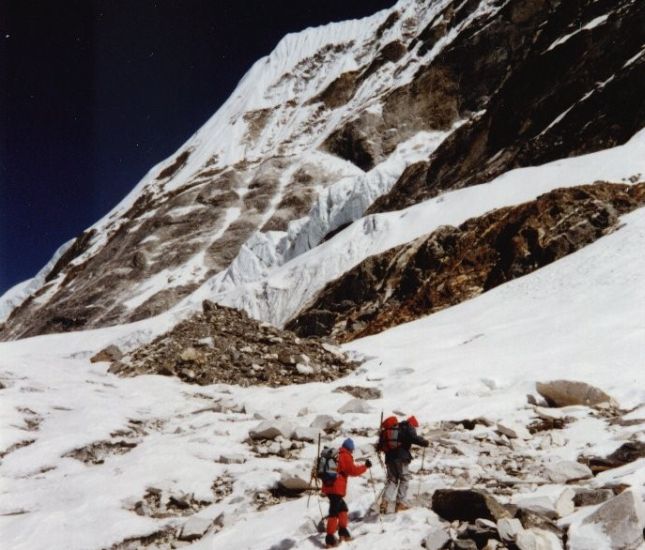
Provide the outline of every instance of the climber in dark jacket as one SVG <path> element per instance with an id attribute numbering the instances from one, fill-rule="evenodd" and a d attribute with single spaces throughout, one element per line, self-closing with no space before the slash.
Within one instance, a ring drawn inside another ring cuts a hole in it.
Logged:
<path id="1" fill-rule="evenodd" d="M 409 469 L 409 465 L 412 460 L 410 449 L 412 445 L 427 447 L 429 442 L 417 434 L 416 429 L 419 425 L 416 417 L 412 416 L 405 420 L 400 422 L 383 433 L 390 437 L 390 441 L 386 443 L 382 441 L 379 444 L 379 449 L 385 452 L 385 462 L 387 473 L 387 480 L 381 509 L 385 514 L 395 507 L 396 512 L 403 511 L 409 509 L 407 494 L 411 475 Z"/>

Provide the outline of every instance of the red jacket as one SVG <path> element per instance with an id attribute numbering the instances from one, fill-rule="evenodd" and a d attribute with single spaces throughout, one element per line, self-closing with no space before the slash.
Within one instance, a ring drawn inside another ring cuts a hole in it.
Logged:
<path id="1" fill-rule="evenodd" d="M 337 474 L 336 478 L 332 484 L 323 484 L 322 489 L 323 494 L 327 495 L 331 494 L 338 495 L 342 497 L 346 496 L 347 482 L 348 476 L 359 476 L 364 473 L 368 468 L 364 465 L 355 463 L 351 452 L 341 446 L 339 452 L 338 459 Z"/>

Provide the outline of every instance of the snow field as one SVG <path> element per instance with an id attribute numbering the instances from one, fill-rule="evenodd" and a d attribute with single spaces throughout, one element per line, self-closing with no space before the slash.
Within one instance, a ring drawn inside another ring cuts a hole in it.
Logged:
<path id="1" fill-rule="evenodd" d="M 265 549 L 289 539 L 296 548 L 317 548 L 314 525 L 320 517 L 315 495 L 308 510 L 305 496 L 256 512 L 252 505 L 253 491 L 268 489 L 284 471 L 306 476 L 316 445 L 308 445 L 298 460 L 253 457 L 243 441 L 258 421 L 253 414 L 278 415 L 296 425 L 308 425 L 317 414 L 331 414 L 344 420 L 342 431 L 332 442 L 338 444 L 352 431 L 376 426 L 380 409 L 416 414 L 422 424 L 481 416 L 527 423 L 531 414 L 525 395 L 535 391 L 534 381 L 562 378 L 583 380 L 605 389 L 626 408 L 645 403 L 645 381 L 642 375 L 645 307 L 645 288 L 642 284 L 645 211 L 641 209 L 625 216 L 622 229 L 549 266 L 440 313 L 346 345 L 346 349 L 372 358 L 351 375 L 332 384 L 310 384 L 280 388 L 197 387 L 159 376 L 119 379 L 105 373 L 106 364 L 89 365 L 87 357 L 104 345 L 111 331 L 45 336 L 0 345 L 0 376 L 2 383 L 2 449 L 23 437 L 35 443 L 6 454 L 0 466 L 3 498 L 0 514 L 0 532 L 12 549 L 98 548 L 184 522 L 185 518 L 157 519 L 142 517 L 128 509 L 152 486 L 165 494 L 192 494 L 208 501 L 211 483 L 226 472 L 234 477 L 233 494 L 198 511 L 199 516 L 214 519 L 223 512 L 223 529 L 192 544 L 196 548 L 234 547 Z M 605 455 L 633 434 L 643 433 L 640 427 L 610 427 L 582 407 L 567 412 L 580 420 L 561 430 L 567 444 L 548 450 L 547 460 L 573 459 L 580 453 Z M 435 520 L 433 513 L 419 508 L 383 523 L 355 520 L 351 528 L 359 538 L 348 547 L 416 548 Z M 130 427 L 129 419 L 140 420 L 147 433 L 132 436 L 139 445 L 123 455 L 106 455 L 104 464 L 86 464 L 62 455 L 95 441 L 116 439 L 109 434 Z M 330 390 L 345 383 L 381 388 L 384 398 L 369 402 L 374 413 L 340 415 L 335 411 L 351 398 Z M 615 478 L 631 484 L 643 496 L 645 464 L 641 461 L 596 477 L 596 484 Z M 349 509 L 364 514 L 374 498 L 366 477 L 350 480 Z M 220 398 L 245 406 L 245 413 L 199 412 Z M 446 477 L 415 478 L 411 491 L 415 495 L 421 480 L 423 492 L 451 483 Z M 426 462 L 467 468 L 473 459 L 426 456 Z M 239 466 L 214 463 L 221 453 L 245 453 L 248 462 Z M 372 438 L 354 435 L 357 457 L 373 454 L 368 446 Z M 25 431 L 26 408 L 42 418 L 37 431 Z M 380 485 L 383 476 L 377 465 L 373 470 Z M 420 467 L 418 456 L 411 469 Z"/>

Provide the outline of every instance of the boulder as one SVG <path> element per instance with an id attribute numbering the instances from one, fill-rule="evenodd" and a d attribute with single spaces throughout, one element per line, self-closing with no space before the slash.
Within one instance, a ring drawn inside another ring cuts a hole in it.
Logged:
<path id="1" fill-rule="evenodd" d="M 193 541 L 199 539 L 204 535 L 213 522 L 209 519 L 193 516 L 188 519 L 188 520 L 183 526 L 179 536 L 179 540 L 184 541 Z"/>
<path id="2" fill-rule="evenodd" d="M 613 491 L 609 489 L 600 489 L 579 488 L 575 489 L 574 505 L 577 507 L 597 505 L 607 501 L 612 498 L 614 495 Z"/>
<path id="3" fill-rule="evenodd" d="M 292 440 L 300 441 L 313 442 L 317 439 L 320 430 L 310 427 L 296 427 L 291 435 Z"/>
<path id="4" fill-rule="evenodd" d="M 484 491 L 476 490 L 465 490 L 439 489 L 434 492 L 432 499 L 432 510 L 445 520 L 452 521 L 458 520 L 463 521 L 474 522 L 476 519 L 481 518 L 497 521 L 498 519 L 510 517 L 510 513 L 491 495 Z"/>
<path id="5" fill-rule="evenodd" d="M 274 439 L 279 436 L 289 438 L 293 430 L 289 424 L 283 421 L 277 420 L 268 420 L 263 421 L 254 428 L 249 431 L 249 435 L 251 439 Z"/>
<path id="6" fill-rule="evenodd" d="M 296 494 L 304 491 L 310 488 L 309 482 L 296 475 L 283 474 L 278 483 L 279 488 L 286 494 L 287 493 Z"/>
<path id="7" fill-rule="evenodd" d="M 524 529 L 529 529 L 534 528 L 551 532 L 559 538 L 562 538 L 564 533 L 562 529 L 552 520 L 525 509 L 520 509 L 517 513 L 517 517 L 520 521 Z"/>
<path id="8" fill-rule="evenodd" d="M 123 358 L 123 354 L 118 347 L 114 345 L 110 345 L 97 353 L 89 360 L 93 363 L 100 362 L 111 362 L 118 361 Z"/>
<path id="9" fill-rule="evenodd" d="M 641 458 L 645 458 L 645 442 L 639 441 L 630 441 L 623 444 L 617 449 L 605 458 L 593 457 L 588 460 L 592 471 L 596 473 L 610 469 L 619 467 Z"/>
<path id="10" fill-rule="evenodd" d="M 544 486 L 533 495 L 519 495 L 514 498 L 513 502 L 518 508 L 527 510 L 550 519 L 554 519 L 566 516 L 574 511 L 573 499 L 575 495 L 574 490 L 568 487 L 549 486 Z"/>
<path id="11" fill-rule="evenodd" d="M 643 546 L 643 530 L 645 526 L 645 508 L 639 496 L 629 489 L 603 504 L 595 511 L 578 524 L 572 524 L 569 530 L 569 540 L 568 544 L 570 550 L 585 550 L 598 547 L 599 535 L 609 542 L 608 547 L 617 550 L 635 550 Z"/>
<path id="12" fill-rule="evenodd" d="M 554 483 L 566 483 L 579 480 L 592 478 L 593 476 L 591 469 L 585 465 L 577 462 L 564 460 L 545 467 L 546 478 Z"/>
<path id="13" fill-rule="evenodd" d="M 355 386 L 349 385 L 344 385 L 332 390 L 336 393 L 344 392 L 349 394 L 356 398 L 361 399 L 369 400 L 374 399 L 379 399 L 382 397 L 382 393 L 380 389 L 372 387 Z"/>
<path id="14" fill-rule="evenodd" d="M 328 433 L 337 431 L 343 423 L 343 421 L 334 419 L 331 415 L 319 415 L 311 422 L 310 427 L 318 429 Z"/>
<path id="15" fill-rule="evenodd" d="M 224 464 L 242 464 L 246 462 L 246 458 L 241 454 L 224 454 L 220 455 L 217 462 Z"/>
<path id="16" fill-rule="evenodd" d="M 514 518 L 502 518 L 497 521 L 497 527 L 498 533 L 500 537 L 503 541 L 514 541 L 519 533 L 519 532 L 523 530 L 523 526 L 519 520 Z"/>
<path id="17" fill-rule="evenodd" d="M 551 406 L 562 407 L 572 405 L 581 405 L 592 406 L 604 403 L 608 403 L 616 406 L 616 402 L 607 394 L 603 391 L 593 386 L 580 381 L 558 380 L 547 382 L 538 382 L 536 385 L 537 390 L 546 400 Z"/>
<path id="18" fill-rule="evenodd" d="M 502 434 L 512 439 L 522 439 L 527 440 L 531 438 L 531 435 L 528 431 L 523 425 L 513 422 L 498 422 L 497 425 L 497 431 Z"/>
<path id="19" fill-rule="evenodd" d="M 519 550 L 562 550 L 562 543 L 558 537 L 551 532 L 544 530 L 534 528 L 526 530 L 523 530 L 518 533 L 515 543 Z"/>
<path id="20" fill-rule="evenodd" d="M 355 398 L 350 400 L 344 405 L 338 409 L 338 413 L 353 413 L 366 414 L 371 412 L 375 409 L 364 400 Z"/>
<path id="21" fill-rule="evenodd" d="M 423 544 L 427 550 L 440 550 L 444 548 L 447 543 L 451 540 L 449 529 L 447 525 L 435 528 L 424 540 Z"/>

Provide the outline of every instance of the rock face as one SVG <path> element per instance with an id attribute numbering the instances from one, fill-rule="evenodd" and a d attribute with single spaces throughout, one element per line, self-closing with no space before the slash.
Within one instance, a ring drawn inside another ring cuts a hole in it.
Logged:
<path id="1" fill-rule="evenodd" d="M 382 254 L 370 257 L 325 287 L 311 304 L 286 326 L 301 336 L 328 335 L 347 340 L 368 335 L 453 305 L 540 268 L 577 250 L 599 238 L 618 224 L 618 215 L 645 204 L 645 182 L 637 185 L 602 184 L 555 190 L 532 201 L 518 206 L 498 209 L 481 217 L 470 219 L 459 227 L 444 226 L 427 236 L 408 244 L 393 248 Z M 578 398 L 588 403 L 603 400 L 599 393 Z"/>
<path id="2" fill-rule="evenodd" d="M 618 550 L 634 550 L 642 547 L 644 541 L 643 532 L 645 525 L 645 509 L 639 497 L 633 491 L 626 491 L 601 505 L 595 512 L 585 518 L 581 525 L 572 526 L 569 532 L 569 542 L 568 549 L 573 550 L 581 550 L 588 548 L 594 541 L 593 535 L 595 530 L 599 529 L 610 541 L 610 548 Z"/>
<path id="3" fill-rule="evenodd" d="M 337 354 L 324 349 L 320 341 L 299 339 L 292 333 L 261 324 L 251 319 L 242 311 L 205 302 L 202 313 L 182 322 L 169 332 L 157 338 L 151 343 L 129 353 L 110 367 L 111 371 L 123 376 L 142 374 L 155 374 L 175 375 L 187 382 L 204 385 L 219 382 L 236 384 L 244 386 L 255 384 L 275 386 L 313 381 L 332 380 L 351 372 L 355 365 Z M 297 369 L 295 358 L 302 355 L 309 358 L 311 368 L 306 372 Z"/>
<path id="4" fill-rule="evenodd" d="M 540 382 L 536 383 L 537 390 L 552 406 L 559 407 L 574 405 L 584 405 L 591 406 L 603 403 L 614 403 L 613 399 L 603 391 L 586 383 L 577 381 L 559 380 L 544 383 Z"/>
<path id="5" fill-rule="evenodd" d="M 447 0 L 443 2 L 400 1 L 391 9 L 361 21 L 336 24 L 333 29 L 311 29 L 285 38 L 271 55 L 256 64 L 222 108 L 176 153 L 152 169 L 120 205 L 77 238 L 26 298 L 12 312 L 0 329 L 0 340 L 48 333 L 102 327 L 147 318 L 168 310 L 218 274 L 229 281 L 256 275 L 309 249 L 365 213 L 401 208 L 446 190 L 486 181 L 511 168 L 536 164 L 623 143 L 645 124 L 643 56 L 640 37 L 645 7 L 632 0 L 513 0 Z M 394 170 L 381 166 L 408 139 L 430 133 L 439 139 L 422 156 L 407 159 Z M 344 208 L 348 193 L 324 194 L 327 190 L 351 179 L 361 199 Z M 367 191 L 359 191 L 368 169 L 380 183 Z M 314 225 L 305 223 L 317 207 L 324 209 Z M 344 214 L 334 217 L 323 206 L 328 202 Z"/>
<path id="6" fill-rule="evenodd" d="M 436 72 L 442 69 L 449 79 L 460 77 L 456 93 L 460 109 L 476 111 L 486 105 L 485 112 L 457 130 L 428 160 L 406 170 L 390 193 L 377 201 L 370 210 L 374 212 L 399 209 L 445 190 L 481 183 L 511 168 L 537 164 L 606 147 L 609 143 L 620 143 L 645 124 L 645 106 L 641 100 L 645 92 L 645 81 L 642 77 L 644 58 L 638 37 L 644 16 L 642 5 L 628 0 L 578 1 L 574 3 L 545 0 L 522 0 L 505 4 L 500 10 L 482 17 L 483 32 L 464 32 L 460 40 L 440 53 L 429 68 Z M 431 48 L 451 24 L 451 17 L 445 14 L 443 20 L 425 30 L 423 35 L 424 47 Z M 452 6 L 445 9 L 450 15 Z"/>

